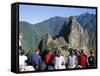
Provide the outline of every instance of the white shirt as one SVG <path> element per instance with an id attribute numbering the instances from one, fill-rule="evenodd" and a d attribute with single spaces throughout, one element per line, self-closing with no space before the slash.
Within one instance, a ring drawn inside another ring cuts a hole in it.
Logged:
<path id="1" fill-rule="evenodd" d="M 68 68 L 75 68 L 76 66 L 76 56 L 75 55 L 73 56 L 68 56 Z"/>
<path id="2" fill-rule="evenodd" d="M 20 56 L 22 55 L 19 55 L 19 67 L 20 71 L 24 71 L 26 65 L 25 60 L 27 60 L 27 57 L 24 55 Z"/>
<path id="3" fill-rule="evenodd" d="M 64 57 L 62 56 L 58 57 L 55 57 L 55 69 L 65 69 L 65 65 L 62 65 L 63 61 L 65 63 Z"/>

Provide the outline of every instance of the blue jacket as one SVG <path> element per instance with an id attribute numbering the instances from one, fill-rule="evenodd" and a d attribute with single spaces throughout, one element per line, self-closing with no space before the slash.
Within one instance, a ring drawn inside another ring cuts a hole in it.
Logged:
<path id="1" fill-rule="evenodd" d="M 41 56 L 37 54 L 33 54 L 32 57 L 32 64 L 35 65 L 40 66 L 42 63 Z"/>

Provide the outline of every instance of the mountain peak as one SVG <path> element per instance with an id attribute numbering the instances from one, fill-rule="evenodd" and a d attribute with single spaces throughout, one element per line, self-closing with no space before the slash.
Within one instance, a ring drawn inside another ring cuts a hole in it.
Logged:
<path id="1" fill-rule="evenodd" d="M 71 29 L 78 28 L 80 27 L 80 25 L 77 20 L 75 16 L 70 16 L 69 19 L 70 26 L 73 28 Z"/>
<path id="2" fill-rule="evenodd" d="M 87 16 L 91 15 L 91 14 L 87 12 L 80 15 L 81 16 Z"/>
<path id="3" fill-rule="evenodd" d="M 68 17 L 71 19 L 75 19 L 77 17 L 73 16 Z"/>
<path id="4" fill-rule="evenodd" d="M 69 20 L 71 20 L 71 23 L 78 21 L 77 20 L 75 16 L 71 16 L 70 15 Z"/>

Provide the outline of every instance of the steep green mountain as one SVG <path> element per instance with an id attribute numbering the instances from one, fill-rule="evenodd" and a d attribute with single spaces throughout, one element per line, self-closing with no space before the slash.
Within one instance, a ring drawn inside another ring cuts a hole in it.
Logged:
<path id="1" fill-rule="evenodd" d="M 32 29 L 32 24 L 30 24 L 26 22 L 20 22 L 19 25 L 19 32 L 22 33 L 23 33 L 23 37 L 22 42 L 23 47 L 22 47 L 25 51 L 26 55 L 29 51 L 31 54 L 32 51 L 36 49 L 39 44 L 40 39 L 41 40 L 39 32 L 35 32 L 37 31 Z"/>

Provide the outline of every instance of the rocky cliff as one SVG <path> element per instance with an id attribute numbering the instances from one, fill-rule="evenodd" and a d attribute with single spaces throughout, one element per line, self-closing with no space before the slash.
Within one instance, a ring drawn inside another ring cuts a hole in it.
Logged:
<path id="1" fill-rule="evenodd" d="M 94 32 L 90 32 L 81 27 L 81 26 L 77 20 L 76 17 L 72 16 L 70 17 L 69 17 L 68 21 L 65 22 L 59 34 L 58 33 L 59 38 L 60 36 L 64 38 L 68 44 L 69 47 L 71 48 L 80 50 L 81 49 L 89 50 L 91 48 L 96 48 L 94 47 L 96 42 L 96 37 Z"/>

